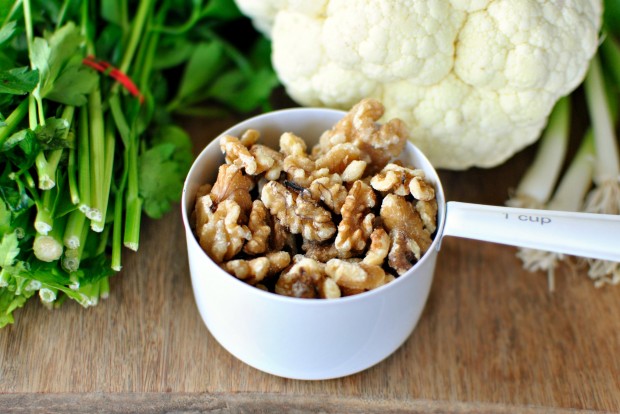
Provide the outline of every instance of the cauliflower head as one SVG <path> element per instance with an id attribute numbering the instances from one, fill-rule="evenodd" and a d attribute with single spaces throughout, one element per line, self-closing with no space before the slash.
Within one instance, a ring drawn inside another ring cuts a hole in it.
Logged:
<path id="1" fill-rule="evenodd" d="M 459 169 L 496 166 L 538 138 L 556 101 L 574 90 L 583 80 L 590 60 L 597 49 L 602 10 L 601 0 L 312 0 L 236 0 L 240 9 L 253 19 L 254 25 L 272 40 L 274 67 L 289 96 L 301 105 L 348 109 L 363 98 L 370 97 L 380 100 L 386 106 L 385 119 L 400 118 L 409 126 L 412 140 L 438 168 Z"/>

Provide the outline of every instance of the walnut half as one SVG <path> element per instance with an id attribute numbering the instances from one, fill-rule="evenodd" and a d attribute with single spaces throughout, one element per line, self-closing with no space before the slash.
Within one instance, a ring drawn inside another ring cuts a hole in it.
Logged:
<path id="1" fill-rule="evenodd" d="M 376 205 L 376 197 L 374 192 L 370 186 L 359 179 L 353 185 L 346 197 L 344 204 L 341 210 L 342 219 L 338 226 L 338 233 L 335 241 L 335 245 L 338 250 L 345 251 L 360 251 L 364 249 L 373 229 L 373 222 L 375 215 L 370 211 Z"/>
<path id="2" fill-rule="evenodd" d="M 415 258 L 417 261 L 427 251 L 432 242 L 431 235 L 425 227 L 421 217 L 416 210 L 412 203 L 408 202 L 405 197 L 392 194 L 388 194 L 383 200 L 380 212 L 380 216 L 384 225 L 389 231 L 392 242 L 392 246 L 388 258 L 390 266 L 396 270 L 399 275 L 405 273 L 412 265 L 411 261 Z"/>
<path id="3" fill-rule="evenodd" d="M 321 241 L 329 239 L 337 231 L 330 212 L 320 206 L 308 195 L 298 194 L 278 182 L 272 181 L 264 186 L 261 193 L 261 199 L 264 204 L 277 219 L 281 224 L 288 228 L 291 233 L 296 234 L 301 234 L 306 240 Z"/>

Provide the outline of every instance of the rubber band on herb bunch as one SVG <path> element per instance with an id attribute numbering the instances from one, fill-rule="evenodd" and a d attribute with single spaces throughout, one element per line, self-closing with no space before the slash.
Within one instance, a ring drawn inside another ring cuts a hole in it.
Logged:
<path id="1" fill-rule="evenodd" d="M 144 102 L 144 98 L 138 88 L 129 76 L 124 73 L 107 62 L 102 60 L 98 60 L 93 56 L 88 56 L 82 60 L 83 64 L 111 77 L 121 84 L 130 94 L 138 98 L 141 104 Z"/>

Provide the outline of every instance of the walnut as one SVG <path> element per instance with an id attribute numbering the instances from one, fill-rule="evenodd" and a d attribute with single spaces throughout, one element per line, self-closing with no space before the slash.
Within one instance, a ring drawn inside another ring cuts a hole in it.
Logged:
<path id="1" fill-rule="evenodd" d="M 196 200 L 210 193 L 212 187 L 211 184 L 204 184 L 198 187 L 196 194 Z M 194 230 L 196 229 L 197 215 L 196 211 L 196 207 L 195 206 L 190 215 L 189 220 L 190 227 Z"/>
<path id="2" fill-rule="evenodd" d="M 331 278 L 342 288 L 352 290 L 349 292 L 365 291 L 374 289 L 387 283 L 392 279 L 380 266 L 367 264 L 363 262 L 358 263 L 350 262 L 338 259 L 332 259 L 325 264 L 325 273 Z"/>
<path id="3" fill-rule="evenodd" d="M 285 252 L 270 253 L 263 257 L 259 257 L 251 260 L 238 259 L 225 262 L 222 266 L 224 270 L 242 280 L 252 285 L 256 285 L 262 281 L 267 277 L 277 274 L 289 265 L 291 259 L 289 253 Z"/>
<path id="4" fill-rule="evenodd" d="M 269 237 L 271 233 L 271 227 L 267 224 L 270 217 L 268 211 L 261 200 L 254 200 L 248 223 L 247 225 L 252 235 L 250 240 L 244 246 L 243 251 L 248 254 L 255 255 L 263 253 L 267 251 L 269 242 Z"/>
<path id="5" fill-rule="evenodd" d="M 283 167 L 282 164 L 284 157 L 281 153 L 261 144 L 255 144 L 250 149 L 250 153 L 255 159 L 257 167 L 255 174 L 259 174 L 264 173 L 265 178 L 269 180 L 275 180 L 279 179 Z"/>
<path id="6" fill-rule="evenodd" d="M 410 181 L 409 188 L 411 194 L 416 200 L 427 201 L 432 201 L 435 197 L 435 191 L 433 187 L 428 183 L 424 179 L 424 175 L 420 176 L 416 176 Z"/>
<path id="7" fill-rule="evenodd" d="M 431 199 L 433 200 L 427 201 L 421 200 L 416 203 L 416 210 L 420 215 L 426 229 L 430 234 L 434 233 L 436 229 L 438 206 L 437 202 L 435 198 Z"/>
<path id="8" fill-rule="evenodd" d="M 230 135 L 225 135 L 220 138 L 220 148 L 225 155 L 225 159 L 228 164 L 233 164 L 240 168 L 244 168 L 246 173 L 250 175 L 254 175 L 257 169 L 257 165 L 256 161 L 247 148 L 238 138 Z"/>
<path id="9" fill-rule="evenodd" d="M 303 187 L 309 187 L 313 180 L 320 176 L 324 176 L 329 173 L 328 169 L 318 170 L 317 171 L 315 162 L 305 155 L 288 155 L 284 160 L 282 165 L 288 180 L 294 182 Z"/>
<path id="10" fill-rule="evenodd" d="M 326 153 L 335 145 L 348 142 L 352 143 L 369 156 L 371 160 L 369 166 L 373 172 L 381 170 L 390 160 L 401 153 L 407 141 L 408 132 L 404 123 L 398 119 L 393 119 L 379 126 L 377 122 L 383 115 L 384 107 L 379 101 L 372 99 L 364 99 L 357 104 L 331 129 L 322 134 L 318 144 L 313 150 L 313 155 L 317 158 Z"/>
<path id="11" fill-rule="evenodd" d="M 265 205 L 276 218 L 294 234 L 301 234 L 305 239 L 317 241 L 323 241 L 329 239 L 336 232 L 336 228 L 332 220 L 331 213 L 318 205 L 311 197 L 303 194 L 299 195 L 278 182 L 272 181 L 265 185 L 261 193 L 261 199 Z"/>
<path id="12" fill-rule="evenodd" d="M 307 146 L 304 140 L 292 133 L 288 132 L 281 135 L 279 143 L 280 147 L 280 152 L 287 156 L 308 156 L 307 151 Z"/>
<path id="13" fill-rule="evenodd" d="M 334 244 L 330 243 L 329 244 L 313 242 L 306 240 L 305 239 L 302 245 L 302 250 L 304 250 L 306 257 L 311 258 L 320 262 L 325 263 L 331 259 L 335 258 L 346 259 L 350 258 L 352 255 L 352 253 L 348 251 L 342 251 L 337 249 Z"/>
<path id="14" fill-rule="evenodd" d="M 404 274 L 407 271 L 413 266 L 413 264 L 417 257 L 420 257 L 420 248 L 414 240 L 408 240 L 406 235 L 402 231 L 394 230 L 390 232 L 391 246 L 388 256 L 388 265 L 400 275 Z"/>
<path id="15" fill-rule="evenodd" d="M 370 236 L 371 242 L 370 246 L 363 260 L 364 264 L 382 266 L 383 263 L 390 249 L 391 241 L 389 235 L 382 227 L 379 227 L 374 230 Z"/>
<path id="16" fill-rule="evenodd" d="M 325 265 L 309 258 L 296 256 L 293 260 L 293 265 L 282 273 L 278 279 L 275 286 L 275 292 L 282 295 L 300 298 L 338 297 L 340 292 L 335 290 L 333 284 L 326 282 L 325 271 Z"/>
<path id="17" fill-rule="evenodd" d="M 337 174 L 333 174 L 322 177 L 313 180 L 308 189 L 312 197 L 317 201 L 322 201 L 328 208 L 334 212 L 339 213 L 343 205 L 348 194 L 347 188 L 343 185 L 341 177 Z"/>
<path id="18" fill-rule="evenodd" d="M 370 210 L 375 206 L 376 200 L 375 194 L 371 187 L 359 180 L 354 183 L 347 196 L 341 211 L 342 218 L 338 226 L 338 233 L 335 240 L 335 246 L 338 250 L 347 251 L 355 250 L 360 251 L 364 249 L 367 241 L 373 229 L 374 214 Z"/>
<path id="19" fill-rule="evenodd" d="M 294 234 L 290 233 L 286 227 L 280 223 L 277 219 L 272 219 L 274 220 L 270 220 L 272 224 L 271 226 L 270 249 L 272 251 L 278 251 L 287 250 L 294 254 L 298 254 L 298 248 L 296 239 Z"/>
<path id="20" fill-rule="evenodd" d="M 361 151 L 357 146 L 351 143 L 341 143 L 343 144 L 338 144 L 331 148 L 327 152 L 316 159 L 316 166 L 318 169 L 323 168 L 329 168 L 330 173 L 342 174 L 348 166 L 354 161 L 363 161 L 367 163 L 370 162 L 369 156 Z"/>
<path id="21" fill-rule="evenodd" d="M 239 139 L 242 144 L 247 148 L 249 148 L 253 145 L 257 143 L 260 137 L 260 132 L 254 129 L 247 129 L 242 135 Z"/>
<path id="22" fill-rule="evenodd" d="M 224 164 L 219 167 L 218 175 L 216 181 L 211 189 L 210 196 L 216 206 L 224 200 L 233 200 L 241 207 L 244 214 L 248 215 L 252 207 L 252 199 L 250 193 L 255 184 L 253 180 L 242 172 L 240 168 L 231 164 Z"/>
<path id="23" fill-rule="evenodd" d="M 196 196 L 197 199 L 201 197 L 210 193 L 212 188 L 212 185 L 207 183 L 202 185 L 197 189 Z"/>
<path id="24" fill-rule="evenodd" d="M 392 239 L 392 247 L 388 257 L 389 265 L 396 270 L 398 274 L 402 274 L 411 266 L 411 262 L 414 257 L 417 261 L 427 251 L 432 242 L 431 236 L 428 230 L 424 228 L 424 224 L 419 214 L 415 209 L 412 203 L 409 203 L 404 197 L 392 194 L 388 194 L 384 199 L 381 205 L 380 216 L 384 225 L 388 230 Z"/>
<path id="25" fill-rule="evenodd" d="M 199 198 L 196 205 L 197 225 L 197 233 L 200 245 L 213 260 L 218 263 L 232 258 L 241 251 L 245 241 L 251 239 L 252 234 L 248 228 L 244 225 L 239 224 L 239 219 L 241 215 L 241 207 L 232 199 L 225 200 L 218 204 L 216 210 L 213 211 L 214 204 L 211 197 L 208 195 Z"/>
<path id="26" fill-rule="evenodd" d="M 334 280 L 326 276 L 319 284 L 318 289 L 319 293 L 319 297 L 326 299 L 333 299 L 341 297 L 342 293 L 340 288 Z"/>
<path id="27" fill-rule="evenodd" d="M 383 192 L 391 192 L 397 195 L 406 196 L 411 194 L 410 186 L 412 182 L 420 178 L 424 179 L 424 172 L 419 169 L 412 169 L 398 165 L 394 163 L 389 163 L 378 173 L 372 177 L 370 183 L 375 190 Z M 419 189 L 419 184 L 413 186 Z"/>
<path id="28" fill-rule="evenodd" d="M 342 173 L 341 176 L 343 182 L 353 182 L 362 178 L 368 163 L 366 161 L 358 160 L 354 160 L 348 165 Z"/>

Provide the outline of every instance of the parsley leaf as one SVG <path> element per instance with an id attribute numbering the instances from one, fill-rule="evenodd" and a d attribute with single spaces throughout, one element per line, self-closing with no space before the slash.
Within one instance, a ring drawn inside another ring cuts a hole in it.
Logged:
<path id="1" fill-rule="evenodd" d="M 83 38 L 79 29 L 72 21 L 50 34 L 46 34 L 44 38 L 38 37 L 34 39 L 30 56 L 32 67 L 38 69 L 40 76 L 39 82 L 32 94 L 38 99 L 47 98 L 67 105 L 80 106 L 87 102 L 85 94 L 93 90 L 98 79 L 98 75 L 93 71 L 83 68 L 79 53 Z"/>
<path id="2" fill-rule="evenodd" d="M 153 146 L 140 156 L 140 169 L 139 192 L 144 201 L 144 210 L 147 215 L 153 218 L 159 218 L 170 209 L 172 203 L 178 201 L 181 194 L 184 178 L 191 164 L 192 159 L 191 144 L 189 137 L 181 128 L 170 125 L 162 128 L 153 141 Z"/>
<path id="3" fill-rule="evenodd" d="M 60 118 L 47 118 L 45 125 L 38 125 L 34 131 L 38 140 L 43 148 L 44 149 L 53 149 L 66 148 L 70 147 L 72 143 L 68 140 L 70 124 L 66 119 Z"/>
<path id="4" fill-rule="evenodd" d="M 3 268 L 13 265 L 15 259 L 20 251 L 16 232 L 10 233 L 5 233 L 0 241 L 0 267 Z"/>
<path id="5" fill-rule="evenodd" d="M 32 71 L 25 67 L 15 68 L 7 70 L 0 70 L 0 93 L 22 95 L 31 92 L 37 84 L 39 79 L 37 71 Z"/>
<path id="6" fill-rule="evenodd" d="M 16 23 L 15 21 L 11 21 L 1 26 L 0 27 L 0 45 L 1 45 L 11 38 L 15 31 Z M 0 0 L 0 6 L 3 6 L 2 2 Z M 0 17 L 1 21 L 4 19 L 1 19 L 1 14 Z"/>

